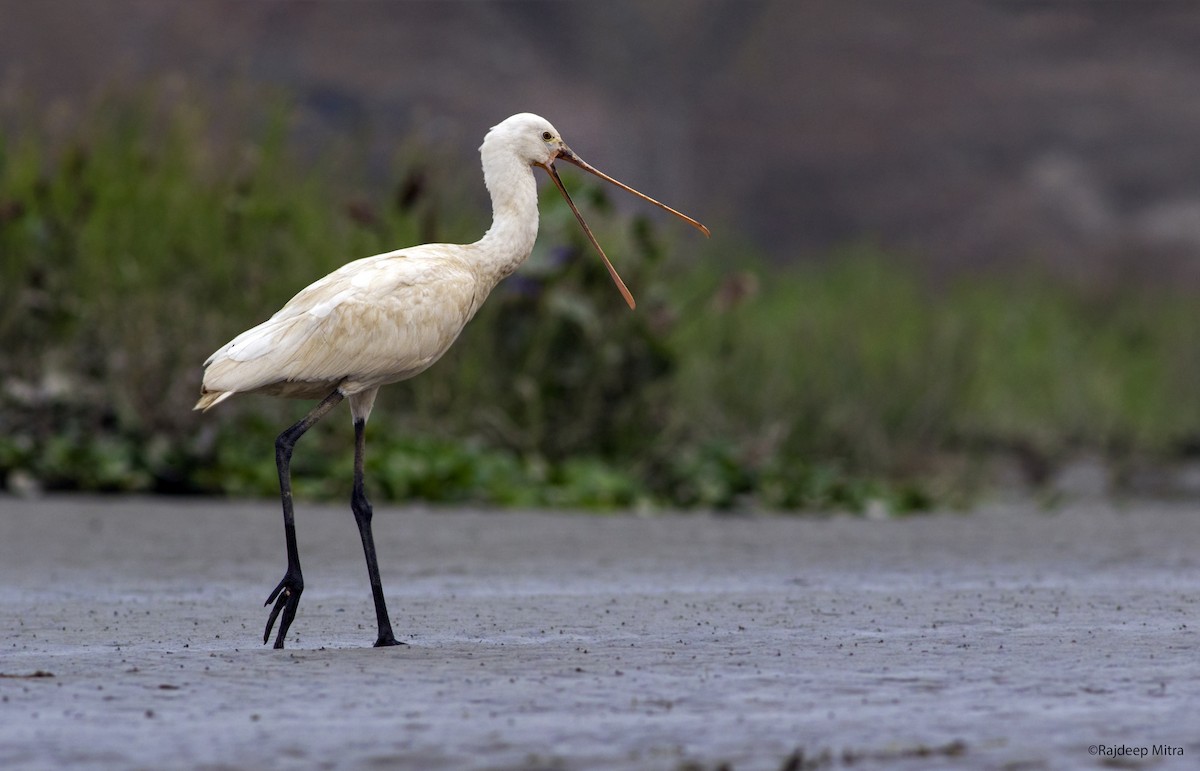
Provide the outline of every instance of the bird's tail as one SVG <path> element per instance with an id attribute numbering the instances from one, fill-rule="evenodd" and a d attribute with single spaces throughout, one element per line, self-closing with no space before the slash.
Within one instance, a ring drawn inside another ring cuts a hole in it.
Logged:
<path id="1" fill-rule="evenodd" d="M 236 393 L 236 391 L 209 391 L 202 388 L 201 397 L 193 408 L 195 410 L 207 411 L 208 410 Z"/>

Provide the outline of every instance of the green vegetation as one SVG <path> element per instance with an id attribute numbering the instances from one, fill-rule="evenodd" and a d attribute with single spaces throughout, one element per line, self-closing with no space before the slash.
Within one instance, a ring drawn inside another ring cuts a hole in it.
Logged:
<path id="1" fill-rule="evenodd" d="M 897 512 L 953 503 L 977 492 L 980 460 L 1011 453 L 1046 466 L 1085 450 L 1115 459 L 1171 459 L 1199 447 L 1200 305 L 1193 294 L 1164 287 L 1085 287 L 1036 275 L 929 281 L 895 257 L 862 245 L 787 269 L 766 268 L 727 235 L 709 244 L 658 217 L 619 215 L 601 190 L 572 175 L 567 181 L 640 302 L 630 314 L 550 185 L 544 185 L 542 234 L 530 263 L 500 287 L 446 358 L 420 377 L 384 390 L 369 427 L 369 482 L 377 498 L 567 507 L 684 506 L 862 510 L 876 501 Z M 423 241 L 473 241 L 488 224 L 482 187 L 440 185 L 416 151 L 400 153 L 394 193 L 367 193 L 366 164 L 341 147 L 314 168 L 290 148 L 287 108 L 250 109 L 246 125 L 211 127 L 196 100 L 152 97 L 102 102 L 61 137 L 26 116 L 9 116 L 0 137 L 0 485 L 32 480 L 47 488 L 274 495 L 273 438 L 308 407 L 259 397 L 239 398 L 206 415 L 192 413 L 204 358 L 233 335 L 266 317 L 300 288 L 347 260 Z M 313 431 L 297 450 L 294 473 L 299 496 L 347 496 L 352 436 L 344 409 Z"/>

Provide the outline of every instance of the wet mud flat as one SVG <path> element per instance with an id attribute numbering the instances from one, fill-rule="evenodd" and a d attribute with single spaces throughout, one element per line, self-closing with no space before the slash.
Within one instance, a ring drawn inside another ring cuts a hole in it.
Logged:
<path id="1" fill-rule="evenodd" d="M 1047 512 L 1030 505 L 991 506 L 975 512 L 881 521 L 844 517 L 609 516 L 376 507 L 375 532 L 392 621 L 403 647 L 373 650 L 374 614 L 358 537 L 349 508 L 298 503 L 297 522 L 306 590 L 285 651 L 263 646 L 264 600 L 285 569 L 281 516 L 271 502 L 53 497 L 29 501 L 0 497 L 0 768 L 248 768 L 579 769 L 1020 768 L 1195 767 L 1200 753 L 1200 558 L 1200 505 L 1096 502 Z"/>

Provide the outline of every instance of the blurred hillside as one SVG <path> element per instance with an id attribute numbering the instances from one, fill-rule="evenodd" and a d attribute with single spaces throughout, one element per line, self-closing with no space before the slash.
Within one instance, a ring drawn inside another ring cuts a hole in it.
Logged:
<path id="1" fill-rule="evenodd" d="M 448 174 L 474 174 L 477 143 L 486 128 L 514 111 L 531 110 L 551 118 L 584 158 L 728 232 L 742 233 L 783 261 L 866 237 L 940 267 L 989 267 L 1037 261 L 1074 276 L 1200 278 L 1200 142 L 1200 5 L 1177 2 L 845 2 L 462 2 L 137 0 L 94 2 L 0 0 L 0 81 L 5 104 L 25 100 L 41 106 L 83 104 L 105 89 L 176 75 L 219 91 L 238 83 L 276 85 L 300 101 L 302 133 L 317 155 L 330 137 L 354 135 L 386 169 L 401 138 L 415 134 L 462 159 Z"/>
<path id="2" fill-rule="evenodd" d="M 278 481 L 269 446 L 304 405 L 246 398 L 211 416 L 191 412 L 205 356 L 309 282 L 350 259 L 413 243 L 476 238 L 488 217 L 476 150 L 486 128 L 518 109 L 549 115 L 585 159 L 707 222 L 717 236 L 708 242 L 623 195 L 608 201 L 581 173 L 564 172 L 640 302 L 631 315 L 586 246 L 567 207 L 543 184 L 542 234 L 530 262 L 491 299 L 445 359 L 422 377 L 386 389 L 372 424 L 372 479 L 388 499 L 473 500 L 510 505 L 732 507 L 906 511 L 967 501 L 987 489 L 1057 488 L 1082 462 L 1093 492 L 1135 490 L 1194 495 L 1199 436 L 1200 184 L 1193 180 L 1200 123 L 1200 9 L 1166 2 L 1009 3 L 387 2 L 0 2 L 0 419 L 0 490 L 112 490 L 273 495 Z M 299 494 L 344 496 L 352 437 L 336 420 L 314 429 Z"/>

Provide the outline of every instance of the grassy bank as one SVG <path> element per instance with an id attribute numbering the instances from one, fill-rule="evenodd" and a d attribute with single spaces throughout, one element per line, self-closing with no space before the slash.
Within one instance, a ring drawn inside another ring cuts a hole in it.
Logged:
<path id="1" fill-rule="evenodd" d="M 640 301 L 637 313 L 629 313 L 548 185 L 539 246 L 528 264 L 496 292 L 445 360 L 417 379 L 385 389 L 372 420 L 368 455 L 376 497 L 562 506 L 733 506 L 748 502 L 780 508 L 863 508 L 875 500 L 901 511 L 956 500 L 977 491 L 981 459 L 1011 453 L 1042 470 L 1078 453 L 1153 462 L 1177 458 L 1200 447 L 1199 302 L 1187 291 L 1163 287 L 1084 287 L 1042 276 L 1014 275 L 930 281 L 892 256 L 861 245 L 792 268 L 765 268 L 726 232 L 708 244 L 658 218 L 630 217 L 612 210 L 601 190 L 570 176 L 594 227 Z M 0 485 L 270 495 L 275 490 L 272 438 L 307 406 L 248 396 L 205 416 L 191 412 L 204 358 L 232 335 L 265 318 L 297 290 L 346 261 L 415 242 L 474 240 L 488 224 L 482 197 L 439 185 L 421 152 L 400 152 L 387 191 L 366 183 L 366 164 L 343 148 L 310 163 L 292 148 L 287 107 L 252 110 L 243 125 L 214 127 L 194 100 L 156 96 L 104 101 L 56 132 L 28 115 L 7 116 L 0 155 Z M 300 445 L 295 468 L 298 495 L 348 495 L 349 421 L 338 412 Z"/>

